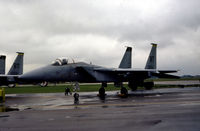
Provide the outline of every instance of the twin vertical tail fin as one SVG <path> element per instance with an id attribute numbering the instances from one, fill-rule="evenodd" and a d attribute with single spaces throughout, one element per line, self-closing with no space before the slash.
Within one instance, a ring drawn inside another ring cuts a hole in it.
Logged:
<path id="1" fill-rule="evenodd" d="M 127 47 L 126 51 L 120 63 L 119 68 L 131 68 L 132 66 L 132 47 Z"/>
<path id="2" fill-rule="evenodd" d="M 147 62 L 145 68 L 146 69 L 156 69 L 157 67 L 156 53 L 158 52 L 156 52 L 157 48 L 157 44 L 151 43 L 152 46 L 151 51 L 147 60 Z"/>
<path id="3" fill-rule="evenodd" d="M 18 54 L 15 60 L 8 73 L 8 75 L 19 75 L 23 74 L 23 61 L 24 53 L 22 52 L 17 52 Z"/>
<path id="4" fill-rule="evenodd" d="M 157 67 L 157 60 L 156 58 L 157 54 L 156 56 L 157 52 L 157 44 L 151 43 L 152 45 L 152 47 L 148 58 L 147 61 L 145 68 L 146 69 L 156 69 Z M 132 66 L 132 47 L 127 47 L 126 51 L 120 63 L 119 68 L 131 68 Z"/>
<path id="5" fill-rule="evenodd" d="M 5 68 L 6 56 L 2 55 L 0 55 L 0 74 L 5 74 Z"/>

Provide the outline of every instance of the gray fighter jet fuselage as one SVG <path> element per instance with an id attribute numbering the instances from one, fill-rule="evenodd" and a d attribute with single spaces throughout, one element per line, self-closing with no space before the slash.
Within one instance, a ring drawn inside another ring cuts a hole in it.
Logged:
<path id="1" fill-rule="evenodd" d="M 19 77 L 19 81 L 26 83 L 37 83 L 46 81 L 47 82 L 74 82 L 93 83 L 97 82 L 98 83 L 102 83 L 102 87 L 106 86 L 107 82 L 114 82 L 115 85 L 123 87 L 123 82 L 128 82 L 129 87 L 133 90 L 136 90 L 138 86 L 144 86 L 148 88 L 146 89 L 151 89 L 153 86 L 153 82 L 148 83 L 150 82 L 145 83 L 144 80 L 148 78 L 154 77 L 167 78 L 176 78 L 176 76 L 174 76 L 166 74 L 166 73 L 170 73 L 177 72 L 177 70 L 157 70 L 156 67 L 156 52 L 157 44 L 152 44 L 152 48 L 148 59 L 146 64 L 145 69 L 139 69 L 141 70 L 131 68 L 132 58 L 132 49 L 131 47 L 127 47 L 126 51 L 123 57 L 119 66 L 119 68 L 108 68 L 100 66 L 89 64 L 82 62 L 74 63 L 76 62 L 70 62 L 66 59 L 58 59 L 51 64 L 46 66 L 26 73 L 20 76 Z"/>
<path id="2" fill-rule="evenodd" d="M 142 73 L 142 75 L 139 75 L 141 74 L 136 72 L 133 74 L 128 74 L 127 69 L 107 68 L 95 65 L 89 64 L 83 62 L 79 62 L 77 63 L 71 63 L 64 65 L 49 65 L 35 70 L 21 76 L 20 75 L 20 79 L 22 79 L 28 82 L 41 82 L 45 81 L 52 82 L 84 82 L 88 83 L 101 82 L 121 82 L 128 81 L 130 77 L 131 78 L 136 78 L 141 79 L 138 77 L 142 77 L 143 79 L 148 78 L 148 73 Z"/>

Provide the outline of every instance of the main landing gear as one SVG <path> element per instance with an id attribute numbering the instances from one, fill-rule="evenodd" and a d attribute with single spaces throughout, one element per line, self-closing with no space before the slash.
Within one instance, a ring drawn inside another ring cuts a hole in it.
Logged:
<path id="1" fill-rule="evenodd" d="M 120 96 L 124 98 L 128 97 L 128 90 L 124 87 L 122 86 L 124 85 L 122 85 L 119 96 Z"/>
<path id="2" fill-rule="evenodd" d="M 121 87 L 120 92 L 121 93 L 117 95 L 124 98 L 128 97 L 128 90 L 123 86 L 123 82 L 115 82 L 114 85 L 116 87 Z"/>
<path id="3" fill-rule="evenodd" d="M 105 92 L 105 87 L 107 87 L 107 83 L 105 83 L 103 82 L 100 89 L 99 88 L 99 92 L 98 96 L 99 96 L 101 100 L 105 100 L 106 93 Z"/>
<path id="4" fill-rule="evenodd" d="M 101 84 L 101 89 L 100 87 L 98 96 L 103 98 L 103 97 L 107 96 L 106 95 L 105 91 L 106 93 L 105 88 L 106 86 L 107 88 L 107 83 L 102 82 L 104 83 Z"/>
<path id="5" fill-rule="evenodd" d="M 105 96 L 106 95 L 105 92 L 105 88 L 103 87 L 102 86 L 99 90 L 99 96 Z"/>
<path id="6" fill-rule="evenodd" d="M 128 90 L 124 87 L 122 86 L 120 91 L 121 95 L 122 95 L 126 97 L 128 96 Z"/>
<path id="7" fill-rule="evenodd" d="M 48 86 L 48 82 L 46 81 L 43 82 L 39 84 L 41 85 L 39 86 L 43 87 L 47 87 Z"/>
<path id="8" fill-rule="evenodd" d="M 16 87 L 16 84 L 8 84 L 9 89 L 10 88 L 12 88 Z"/>

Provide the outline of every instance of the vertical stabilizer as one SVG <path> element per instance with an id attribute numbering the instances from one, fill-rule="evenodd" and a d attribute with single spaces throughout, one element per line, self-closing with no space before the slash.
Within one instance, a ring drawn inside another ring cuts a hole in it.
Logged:
<path id="1" fill-rule="evenodd" d="M 132 66 L 132 47 L 127 47 L 126 51 L 123 57 L 119 66 L 119 68 L 131 68 Z"/>
<path id="2" fill-rule="evenodd" d="M 6 56 L 2 55 L 0 55 L 0 74 L 5 74 L 5 68 Z"/>
<path id="3" fill-rule="evenodd" d="M 8 75 L 19 75 L 23 74 L 23 61 L 24 53 L 22 52 L 17 52 L 18 55 L 17 56 L 15 60 L 8 73 Z"/>
<path id="4" fill-rule="evenodd" d="M 145 68 L 146 69 L 156 69 L 157 68 L 156 65 L 157 61 L 156 60 L 156 56 L 157 44 L 151 43 L 152 46 L 151 51 L 148 58 Z"/>

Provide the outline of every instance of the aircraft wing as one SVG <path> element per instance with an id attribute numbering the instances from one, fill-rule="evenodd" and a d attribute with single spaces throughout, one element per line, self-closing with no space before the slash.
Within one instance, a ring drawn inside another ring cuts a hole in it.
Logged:
<path id="1" fill-rule="evenodd" d="M 160 78 L 176 78 L 177 79 L 181 77 L 177 76 L 164 73 L 152 73 L 152 77 L 153 76 Z"/>
<path id="2" fill-rule="evenodd" d="M 125 69 L 119 68 L 96 68 L 93 70 L 98 71 L 103 71 L 107 72 L 105 71 L 116 72 L 157 72 L 165 74 L 166 73 L 175 73 L 179 71 L 180 70 L 163 70 L 149 69 L 139 69 L 129 68 Z"/>
<path id="3" fill-rule="evenodd" d="M 110 80 L 111 81 L 118 79 L 125 80 L 125 81 L 127 80 L 140 78 L 141 79 L 146 79 L 152 76 L 152 77 L 167 78 L 178 78 L 177 76 L 169 75 L 170 74 L 165 74 L 166 72 L 169 73 L 168 72 L 172 73 L 173 72 L 178 72 L 175 70 L 164 70 L 146 69 L 138 69 L 128 68 L 124 69 L 120 68 L 103 68 L 99 67 L 95 68 L 89 68 L 84 66 L 80 66 L 76 69 L 82 73 L 89 75 L 91 79 L 92 78 L 98 81 Z"/>
<path id="4" fill-rule="evenodd" d="M 132 75 L 134 74 L 139 75 L 139 76 L 148 74 L 148 75 L 160 78 L 181 78 L 178 76 L 167 74 L 168 73 L 175 73 L 179 71 L 177 70 L 164 70 L 148 69 L 132 69 L 134 68 L 126 69 L 122 69 L 118 68 L 114 69 L 116 68 L 111 69 L 107 68 L 103 69 L 105 68 L 98 68 L 94 69 L 95 71 L 106 72 L 113 72 L 124 73 L 128 75 Z"/>
<path id="5" fill-rule="evenodd" d="M 102 71 L 107 72 L 105 71 L 112 72 L 138 72 L 143 71 L 141 72 L 155 71 L 154 69 L 149 69 L 145 70 L 141 69 L 135 69 L 129 68 L 125 69 L 121 68 L 94 68 L 94 71 Z"/>

